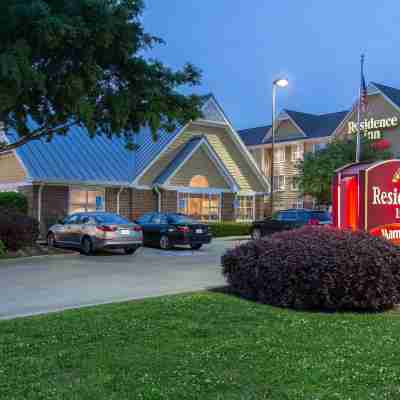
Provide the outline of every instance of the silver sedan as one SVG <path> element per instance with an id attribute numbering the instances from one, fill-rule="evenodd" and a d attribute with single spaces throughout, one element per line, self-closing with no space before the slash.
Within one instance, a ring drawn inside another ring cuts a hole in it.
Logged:
<path id="1" fill-rule="evenodd" d="M 83 254 L 89 255 L 97 250 L 104 249 L 124 249 L 126 254 L 132 254 L 143 244 L 143 233 L 141 227 L 116 214 L 101 212 L 86 212 L 71 215 L 50 228 L 47 235 L 47 242 L 50 247 L 70 247 L 79 248 Z"/>

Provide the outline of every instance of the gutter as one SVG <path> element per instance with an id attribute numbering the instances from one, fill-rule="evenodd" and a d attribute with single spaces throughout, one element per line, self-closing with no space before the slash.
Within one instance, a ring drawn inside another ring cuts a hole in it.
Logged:
<path id="1" fill-rule="evenodd" d="M 161 213 L 161 194 L 160 189 L 159 187 L 155 185 L 154 188 L 153 186 L 155 192 L 157 195 L 157 204 L 158 212 Z"/>

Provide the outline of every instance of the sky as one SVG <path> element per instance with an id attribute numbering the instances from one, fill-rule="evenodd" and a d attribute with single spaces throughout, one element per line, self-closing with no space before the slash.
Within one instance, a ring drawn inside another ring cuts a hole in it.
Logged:
<path id="1" fill-rule="evenodd" d="M 167 45 L 155 48 L 149 55 L 176 69 L 189 62 L 200 68 L 203 74 L 201 86 L 193 89 L 196 94 L 213 93 L 236 128 L 242 129 L 265 125 L 271 123 L 271 91 L 273 80 L 284 75 L 291 82 L 288 88 L 279 90 L 277 105 L 278 110 L 287 109 L 318 114 L 349 109 L 357 97 L 360 83 L 360 54 L 365 53 L 365 74 L 367 82 L 372 81 L 400 88 L 400 52 L 398 48 L 400 36 L 400 5 L 398 0 L 338 0 L 332 1 L 314 0 L 145 0 L 146 7 L 143 17 L 143 23 L 146 31 L 165 40 Z"/>

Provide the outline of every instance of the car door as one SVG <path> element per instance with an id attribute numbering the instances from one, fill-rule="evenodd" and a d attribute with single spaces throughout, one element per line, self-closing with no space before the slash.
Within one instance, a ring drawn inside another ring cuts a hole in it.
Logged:
<path id="1" fill-rule="evenodd" d="M 66 219 L 60 231 L 58 240 L 61 242 L 71 244 L 73 241 L 73 232 L 79 219 L 79 214 L 74 214 Z"/>
<path id="2" fill-rule="evenodd" d="M 144 244 L 151 244 L 151 221 L 154 215 L 154 213 L 149 213 L 144 215 L 137 220 L 137 222 L 141 227 L 143 231 L 143 238 Z"/>
<path id="3" fill-rule="evenodd" d="M 152 244 L 159 244 L 163 228 L 164 227 L 165 229 L 165 225 L 167 221 L 166 217 L 164 214 L 156 213 L 158 214 L 154 214 L 152 218 L 148 227 L 150 239 Z"/>

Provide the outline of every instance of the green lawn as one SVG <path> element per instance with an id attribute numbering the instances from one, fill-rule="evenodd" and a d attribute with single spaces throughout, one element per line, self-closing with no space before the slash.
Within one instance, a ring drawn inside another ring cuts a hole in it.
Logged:
<path id="1" fill-rule="evenodd" d="M 94 399 L 228 399 L 341 399 L 400 399 L 400 315 L 393 313 L 382 315 L 323 314 L 300 313 L 278 309 L 241 300 L 227 295 L 211 293 L 198 293 L 71 311 L 45 316 L 0 322 L 0 399 Z"/>

